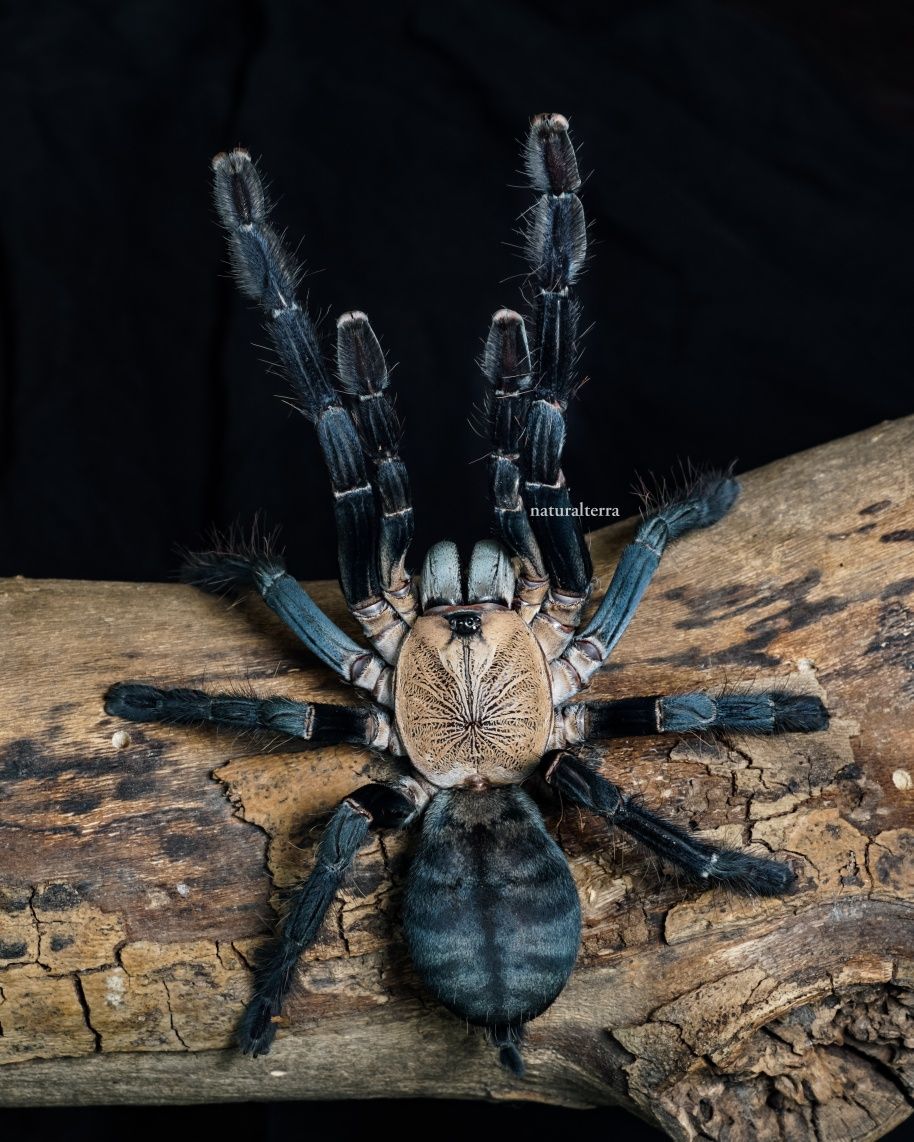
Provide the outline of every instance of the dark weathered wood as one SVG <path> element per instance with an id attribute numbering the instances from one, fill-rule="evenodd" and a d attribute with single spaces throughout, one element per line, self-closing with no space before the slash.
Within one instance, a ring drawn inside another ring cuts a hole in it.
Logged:
<path id="1" fill-rule="evenodd" d="M 768 848 L 797 862 L 800 890 L 786 900 L 748 900 L 687 887 L 574 811 L 551 816 L 579 884 L 586 921 L 582 954 L 572 983 L 549 1012 L 530 1026 L 529 1077 L 519 1083 L 498 1068 L 493 1051 L 424 995 L 406 960 L 395 919 L 406 847 L 390 837 L 368 849 L 324 936 L 306 957 L 299 993 L 271 1056 L 252 1062 L 226 1049 L 249 988 L 248 955 L 270 922 L 270 884 L 285 885 L 308 869 L 323 813 L 380 764 L 354 748 L 298 750 L 209 731 L 120 724 L 104 715 L 100 698 L 111 681 L 128 678 L 336 699 L 346 694 L 255 602 L 233 608 L 181 586 L 12 581 L 0 584 L 3 710 L 0 728 L 0 1062 L 0 1100 L 10 1104 L 402 1095 L 532 1099 L 581 1106 L 620 1100 L 679 1139 L 875 1139 L 908 1114 L 914 1077 L 914 716 L 914 419 L 879 427 L 751 473 L 736 511 L 716 527 L 674 546 L 594 694 L 614 696 L 698 687 L 788 685 L 824 696 L 833 715 L 830 730 L 819 735 L 715 741 L 624 740 L 605 747 L 605 772 L 652 805 L 721 839 Z M 603 582 L 633 525 L 627 522 L 594 535 L 593 552 Z M 348 627 L 335 586 L 315 584 L 317 600 Z"/>

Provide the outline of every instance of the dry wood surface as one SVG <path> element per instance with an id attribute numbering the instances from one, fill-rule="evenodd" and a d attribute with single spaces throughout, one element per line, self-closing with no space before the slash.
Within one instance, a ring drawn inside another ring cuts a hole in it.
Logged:
<path id="1" fill-rule="evenodd" d="M 547 818 L 571 862 L 585 912 L 583 946 L 572 982 L 549 1011 L 530 1025 L 527 1077 L 519 1082 L 498 1067 L 495 1052 L 424 993 L 408 963 L 397 923 L 408 841 L 388 833 L 368 846 L 316 946 L 303 959 L 300 985 L 272 1054 L 255 1061 L 238 1056 L 229 1043 L 250 987 L 250 952 L 272 922 L 271 893 L 307 873 L 327 811 L 383 763 L 354 747 L 310 749 L 207 730 L 121 723 L 104 715 L 101 696 L 113 681 L 128 679 L 344 702 L 350 696 L 255 600 L 234 607 L 178 585 L 12 580 L 0 581 L 0 1058 L 0 1102 L 14 1105 L 391 1096 L 523 1099 L 583 1107 L 620 1101 L 679 1140 L 876 1140 L 904 1118 L 914 1105 L 914 428 L 913 418 L 883 425 L 748 474 L 738 506 L 722 523 L 671 547 L 634 621 L 590 693 L 605 697 L 720 688 L 790 687 L 823 696 L 832 715 L 829 730 L 811 736 L 624 739 L 601 747 L 604 772 L 646 803 L 720 841 L 770 850 L 795 864 L 799 889 L 786 899 L 747 899 L 686 884 L 576 810 L 543 803 Z M 602 585 L 634 527 L 629 521 L 593 534 L 593 554 Z M 339 624 L 352 631 L 335 584 L 308 587 Z"/>

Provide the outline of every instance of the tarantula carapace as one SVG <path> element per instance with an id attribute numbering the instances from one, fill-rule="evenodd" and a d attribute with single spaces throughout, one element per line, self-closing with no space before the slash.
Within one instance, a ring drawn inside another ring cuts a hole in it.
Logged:
<path id="1" fill-rule="evenodd" d="M 268 202 L 249 155 L 241 149 L 214 158 L 215 196 L 240 289 L 263 307 L 272 341 L 301 411 L 315 424 L 335 495 L 341 589 L 372 650 L 351 639 L 326 617 L 267 547 L 215 550 L 189 558 L 183 580 L 209 591 L 254 590 L 330 669 L 368 695 L 349 706 L 266 699 L 119 682 L 107 692 L 106 711 L 131 720 L 218 724 L 290 735 L 316 744 L 351 742 L 401 757 L 409 771 L 396 781 L 367 784 L 341 802 L 323 833 L 312 874 L 292 892 L 278 935 L 257 955 L 253 994 L 237 1033 L 243 1051 L 268 1052 L 302 951 L 314 941 L 338 889 L 370 830 L 418 825 L 402 918 L 411 956 L 424 982 L 443 1004 L 470 1023 L 485 1027 L 505 1066 L 520 1075 L 523 1026 L 557 999 L 575 964 L 581 929 L 579 900 L 569 867 L 521 783 L 538 773 L 566 798 L 624 831 L 697 880 L 762 894 L 785 893 L 794 878 L 786 864 L 709 844 L 663 819 L 609 782 L 576 746 L 616 736 L 724 729 L 765 733 L 822 730 L 828 717 L 818 698 L 779 691 L 721 696 L 699 693 L 592 701 L 576 700 L 625 631 L 668 543 L 722 518 L 737 497 L 738 483 L 728 475 L 706 476 L 644 518 L 590 621 L 580 625 L 593 578 L 588 546 L 561 471 L 565 409 L 573 389 L 577 308 L 570 291 L 587 251 L 577 160 L 563 116 L 543 114 L 532 121 L 524 159 L 537 198 L 528 219 L 532 349 L 523 317 L 508 309 L 495 313 L 484 351 L 494 537 L 476 544 L 464 585 L 457 548 L 445 540 L 429 550 L 418 578 L 406 569 L 414 518 L 384 357 L 364 313 L 348 312 L 337 321 L 336 385 L 323 358 L 314 327 L 296 296 L 298 271 L 268 221 Z"/>

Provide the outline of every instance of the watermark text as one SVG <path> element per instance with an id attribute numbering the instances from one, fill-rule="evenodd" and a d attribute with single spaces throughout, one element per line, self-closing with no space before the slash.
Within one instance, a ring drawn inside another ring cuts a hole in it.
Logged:
<path id="1" fill-rule="evenodd" d="M 589 518 L 620 518 L 621 514 L 620 508 L 615 506 L 598 506 L 588 505 L 580 502 L 576 505 L 558 506 L 549 505 L 545 506 L 528 506 L 528 514 L 533 517 L 562 517 L 571 516 Z"/>

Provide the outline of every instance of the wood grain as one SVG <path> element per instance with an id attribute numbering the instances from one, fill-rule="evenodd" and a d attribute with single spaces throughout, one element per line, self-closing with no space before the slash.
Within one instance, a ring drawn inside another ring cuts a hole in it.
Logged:
<path id="1" fill-rule="evenodd" d="M 317 945 L 306 955 L 297 996 L 272 1054 L 256 1061 L 238 1057 L 228 1044 L 248 992 L 250 951 L 271 922 L 270 892 L 307 872 L 323 817 L 338 800 L 384 764 L 353 747 L 307 750 L 209 731 L 120 724 L 101 709 L 106 686 L 129 679 L 345 701 L 348 695 L 255 601 L 231 608 L 182 586 L 14 580 L 0 582 L 0 853 L 0 1101 L 12 1105 L 405 1095 L 536 1100 L 581 1107 L 620 1101 L 678 1139 L 876 1139 L 910 1113 L 914 1079 L 914 418 L 876 428 L 748 474 L 738 506 L 720 525 L 675 544 L 593 695 L 620 696 L 697 688 L 787 686 L 824 696 L 833 719 L 827 732 L 804 737 L 621 740 L 602 749 L 606 774 L 662 811 L 712 837 L 778 853 L 799 871 L 799 891 L 785 900 L 746 899 L 687 886 L 577 812 L 543 804 L 579 884 L 586 926 L 578 969 L 557 1004 L 530 1026 L 528 1077 L 519 1083 L 497 1067 L 494 1052 L 424 994 L 405 957 L 396 919 L 408 842 L 389 835 L 370 846 Z M 592 548 L 602 583 L 632 530 L 630 521 L 594 534 Z M 322 606 L 352 632 L 335 585 L 308 585 Z"/>

